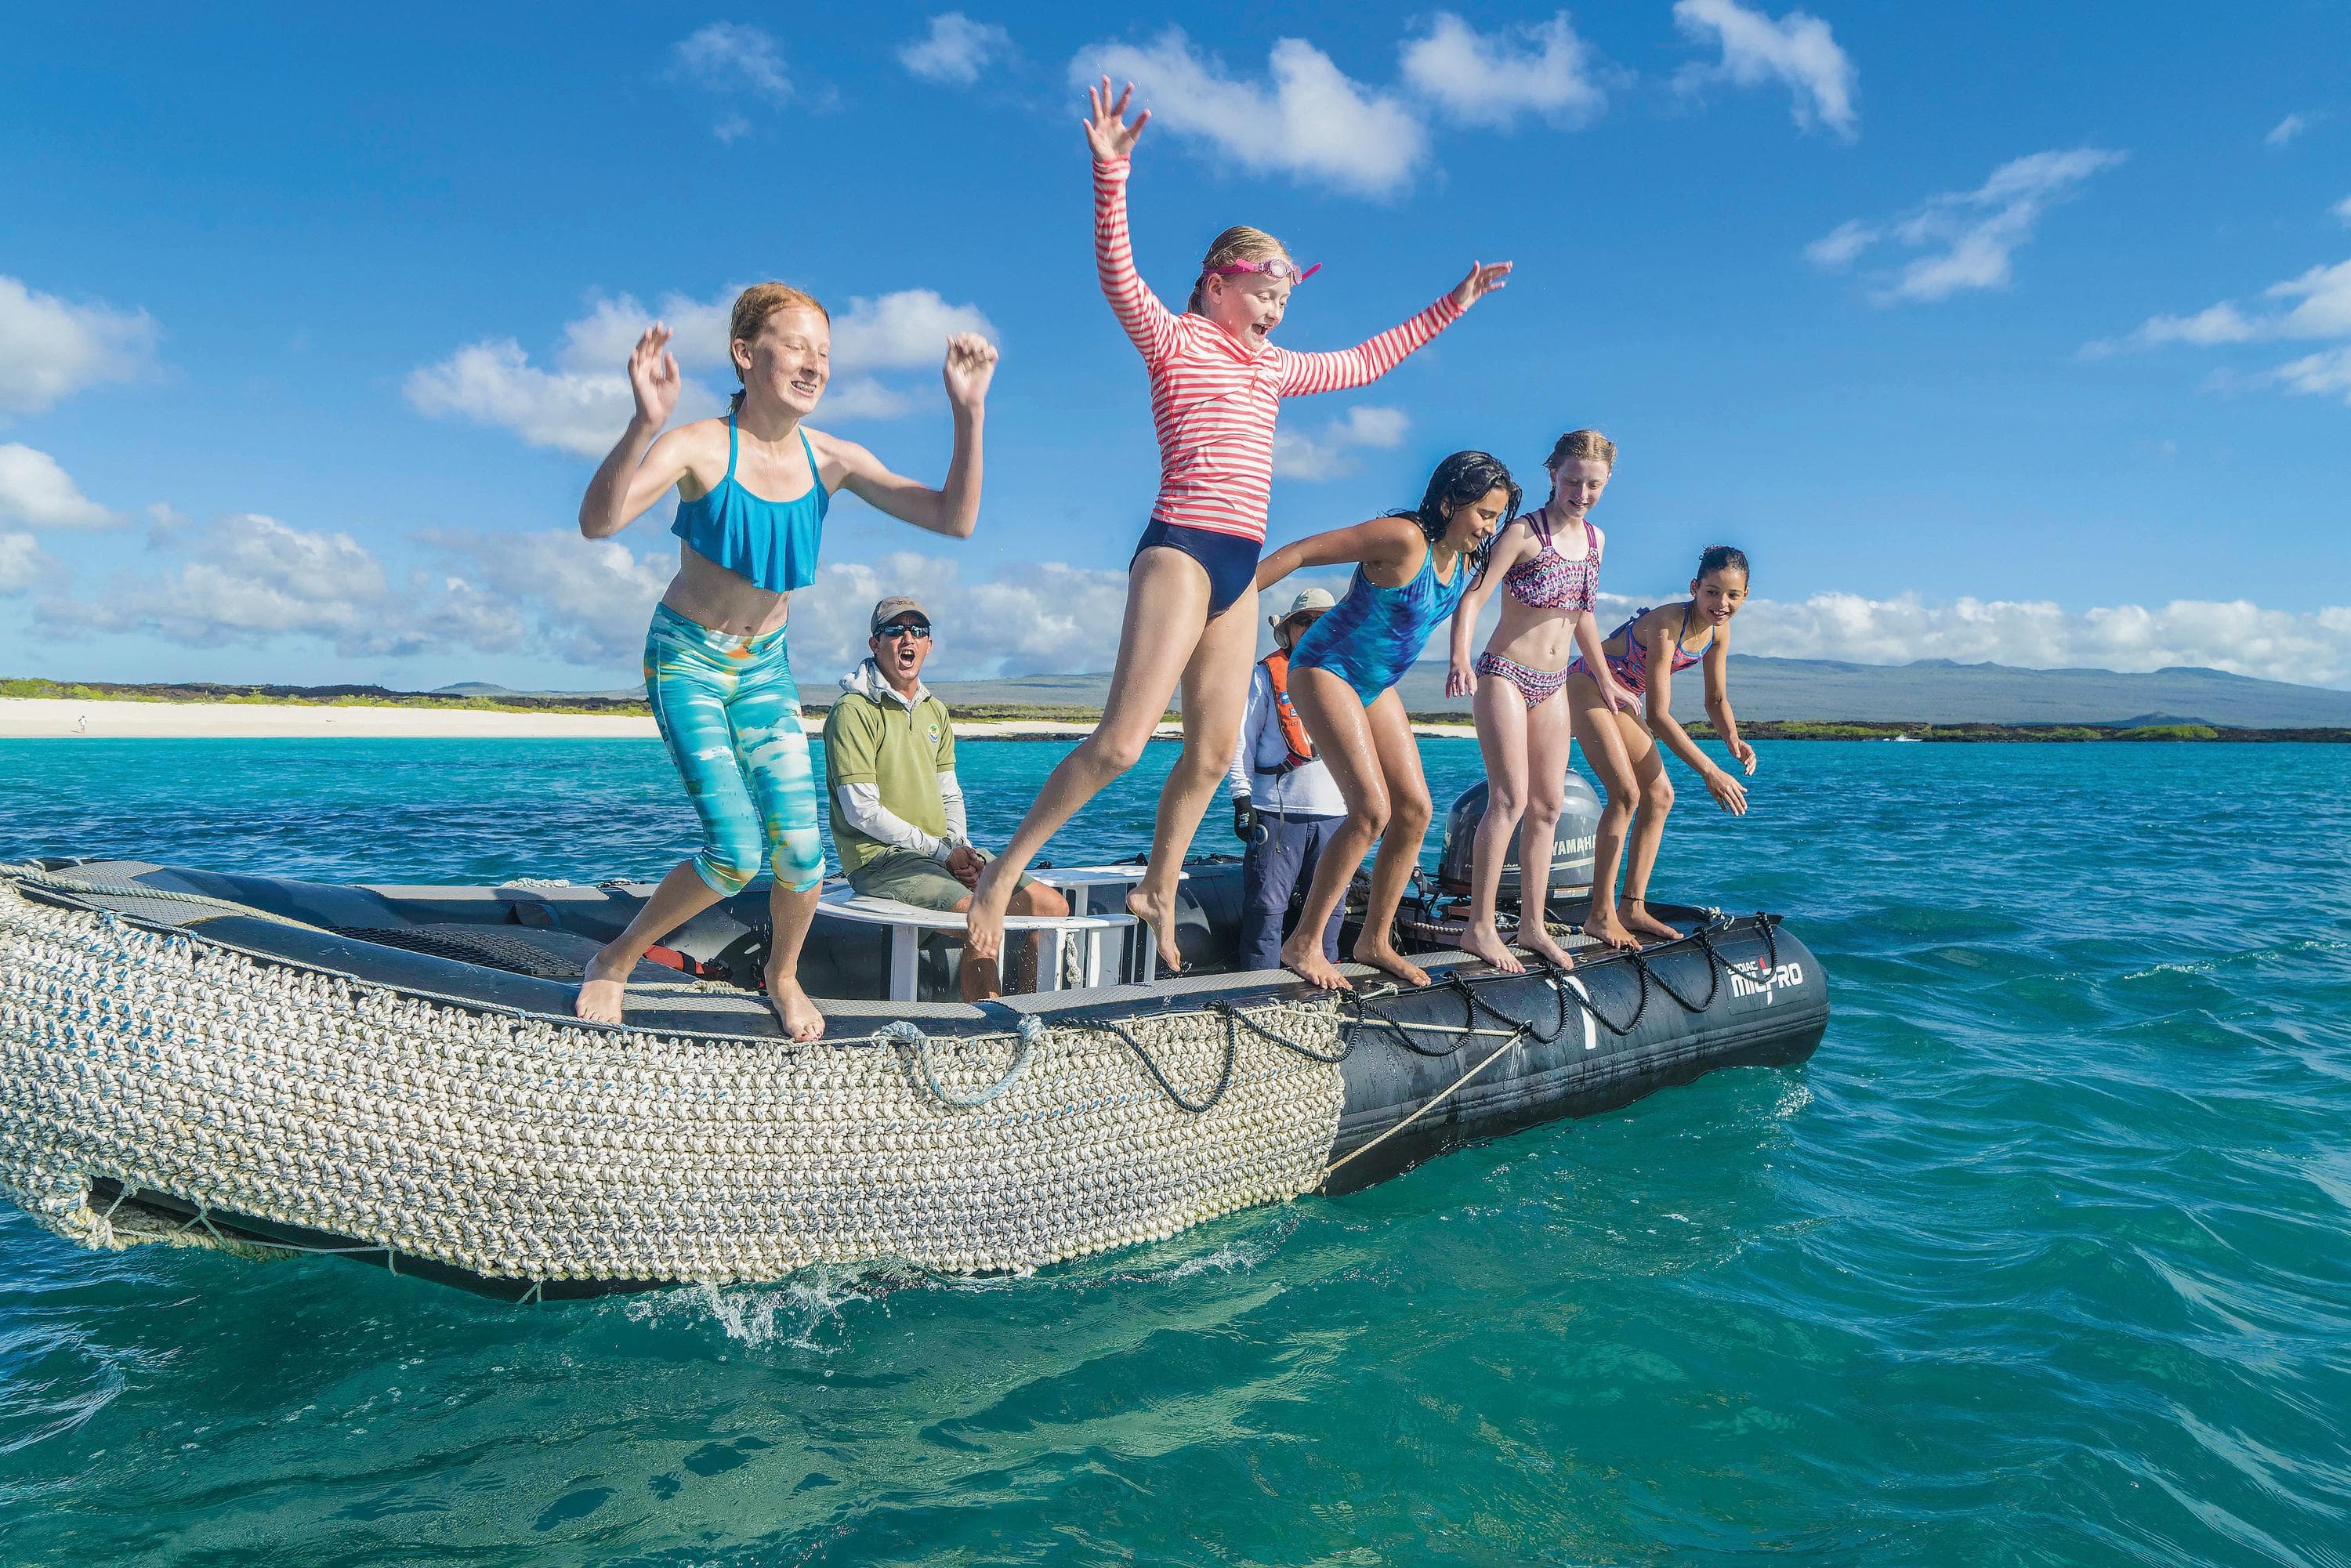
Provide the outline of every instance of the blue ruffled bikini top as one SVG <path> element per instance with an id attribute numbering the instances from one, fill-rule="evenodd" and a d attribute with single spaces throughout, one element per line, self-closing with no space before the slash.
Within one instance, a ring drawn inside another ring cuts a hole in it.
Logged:
<path id="1" fill-rule="evenodd" d="M 783 594 L 809 585 L 815 580 L 822 524 L 831 502 L 813 450 L 804 431 L 799 434 L 811 475 L 810 488 L 789 501 L 769 500 L 749 492 L 735 476 L 738 441 L 736 419 L 729 415 L 729 461 L 722 482 L 703 497 L 680 503 L 671 531 L 697 553 L 767 591 Z"/>

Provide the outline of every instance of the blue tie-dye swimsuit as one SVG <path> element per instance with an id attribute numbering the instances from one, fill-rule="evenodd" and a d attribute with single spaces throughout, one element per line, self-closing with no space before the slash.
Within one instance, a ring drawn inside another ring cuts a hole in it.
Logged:
<path id="1" fill-rule="evenodd" d="M 1290 654 L 1290 668 L 1324 668 L 1346 680 L 1366 707 L 1396 684 L 1419 657 L 1432 631 L 1451 616 L 1473 576 L 1468 558 L 1457 558 L 1450 583 L 1438 580 L 1435 568 L 1435 548 L 1426 548 L 1421 570 L 1404 585 L 1391 589 L 1374 585 L 1358 565 L 1345 598 L 1301 635 Z"/>

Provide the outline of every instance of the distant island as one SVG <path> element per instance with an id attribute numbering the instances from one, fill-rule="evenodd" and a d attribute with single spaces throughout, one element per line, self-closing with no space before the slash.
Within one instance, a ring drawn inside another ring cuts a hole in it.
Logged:
<path id="1" fill-rule="evenodd" d="M 1938 661 L 1881 665 L 1733 654 L 1731 691 L 1744 733 L 1760 739 L 1911 739 L 1950 742 L 2147 740 L 2351 741 L 2351 693 L 2178 666 L 2138 674 L 2092 669 L 2041 670 Z M 641 691 L 525 692 L 475 681 L 421 693 L 370 685 L 244 685 L 199 683 L 130 684 L 0 678 L 0 699 L 395 708 L 618 718 L 649 715 Z M 967 723 L 1035 727 L 1043 737 L 1095 721 L 1109 684 L 1107 673 L 934 682 L 933 689 Z M 1416 724 L 1437 727 L 1468 726 L 1468 704 L 1444 696 L 1445 665 L 1426 660 L 1409 673 L 1399 689 Z M 1677 683 L 1675 712 L 1697 734 L 1705 735 L 1699 682 L 1687 677 Z M 824 708 L 831 683 L 811 679 L 803 685 L 811 711 Z"/>

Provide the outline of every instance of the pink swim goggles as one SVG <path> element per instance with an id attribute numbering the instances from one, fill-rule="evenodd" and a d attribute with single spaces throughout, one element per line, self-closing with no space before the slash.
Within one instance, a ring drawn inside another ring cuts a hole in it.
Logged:
<path id="1" fill-rule="evenodd" d="M 1315 264 L 1301 270 L 1295 263 L 1285 257 L 1276 257 L 1268 260 L 1238 262 L 1207 269 L 1204 275 L 1228 276 L 1241 275 L 1261 275 L 1277 281 L 1302 282 L 1320 270 L 1322 264 Z"/>

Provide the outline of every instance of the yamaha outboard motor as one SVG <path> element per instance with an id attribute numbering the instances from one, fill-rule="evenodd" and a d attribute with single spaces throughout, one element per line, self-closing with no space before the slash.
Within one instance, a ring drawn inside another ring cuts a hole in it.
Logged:
<path id="1" fill-rule="evenodd" d="M 1563 809 L 1555 825 L 1550 880 L 1552 896 L 1584 896 L 1591 885 L 1595 836 L 1602 808 L 1598 795 L 1579 773 L 1572 768 L 1565 775 Z M 1449 810 L 1437 879 L 1447 894 L 1468 894 L 1472 889 L 1475 831 L 1486 810 L 1489 793 L 1488 782 L 1481 780 L 1458 797 Z M 1514 829 L 1500 879 L 1499 903 L 1514 905 L 1519 902 L 1520 884 L 1517 833 Z"/>

